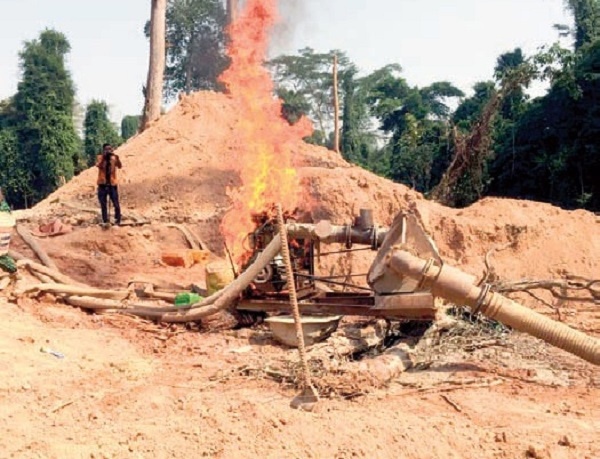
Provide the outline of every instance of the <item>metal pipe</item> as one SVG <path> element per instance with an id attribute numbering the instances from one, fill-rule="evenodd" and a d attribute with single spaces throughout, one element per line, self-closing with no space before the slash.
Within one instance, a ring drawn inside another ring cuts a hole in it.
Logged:
<path id="1" fill-rule="evenodd" d="M 453 267 L 447 265 L 439 266 L 432 260 L 423 260 L 403 250 L 393 250 L 387 264 L 397 275 L 409 277 L 420 281 L 422 288 L 430 288 L 434 296 L 442 297 L 458 304 L 469 306 L 475 313 L 480 312 L 490 318 L 498 321 L 515 329 L 532 335 L 596 365 L 600 365 L 600 341 L 566 325 L 552 320 L 523 306 L 518 303 L 490 290 L 489 285 L 480 287 L 475 284 L 475 278 Z"/>
<path id="2" fill-rule="evenodd" d="M 288 230 L 288 234 L 291 239 L 309 239 L 327 244 L 336 243 L 340 243 L 349 245 L 356 244 L 370 245 L 376 248 L 380 247 L 388 232 L 388 228 L 375 228 L 377 227 L 365 228 L 348 225 L 339 226 L 333 225 L 328 221 L 322 221 L 315 225 L 313 224 L 292 223 L 287 225 Z"/>

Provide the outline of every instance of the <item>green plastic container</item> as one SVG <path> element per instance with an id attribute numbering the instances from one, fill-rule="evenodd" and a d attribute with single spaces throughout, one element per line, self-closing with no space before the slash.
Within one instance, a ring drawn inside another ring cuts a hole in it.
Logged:
<path id="1" fill-rule="evenodd" d="M 175 301 L 175 307 L 188 307 L 198 303 L 205 298 L 195 293 L 181 293 L 176 296 Z"/>

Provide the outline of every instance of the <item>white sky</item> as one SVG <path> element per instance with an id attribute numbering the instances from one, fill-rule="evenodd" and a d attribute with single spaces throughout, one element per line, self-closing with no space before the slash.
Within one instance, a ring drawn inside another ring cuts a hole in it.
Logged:
<path id="1" fill-rule="evenodd" d="M 540 46 L 558 40 L 552 26 L 556 23 L 572 23 L 560 0 L 280 0 L 286 25 L 295 19 L 296 26 L 279 35 L 272 53 L 290 53 L 304 46 L 310 46 L 321 52 L 336 48 L 346 51 L 352 60 L 364 71 L 370 71 L 390 63 L 400 63 L 404 69 L 404 76 L 410 84 L 425 85 L 441 80 L 448 80 L 467 91 L 474 82 L 491 78 L 497 55 L 521 45 L 530 54 Z M 147 75 L 148 44 L 143 34 L 143 27 L 150 14 L 150 0 L 0 0 L 0 100 L 15 93 L 19 78 L 18 53 L 24 41 L 35 38 L 45 27 L 52 27 L 66 34 L 72 46 L 68 64 L 77 88 L 77 99 L 84 105 L 94 98 L 106 100 L 112 108 L 112 116 L 117 122 L 123 115 L 140 113 L 143 101 L 141 89 Z"/>

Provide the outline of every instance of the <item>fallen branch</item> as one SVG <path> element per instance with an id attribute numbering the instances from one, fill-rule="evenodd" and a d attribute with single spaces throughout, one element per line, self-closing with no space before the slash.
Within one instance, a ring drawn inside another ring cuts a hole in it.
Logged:
<path id="1" fill-rule="evenodd" d="M 41 248 L 41 247 L 29 231 L 20 225 L 16 225 L 16 230 L 19 235 L 23 240 L 33 251 L 45 266 L 51 269 L 58 271 L 58 268 L 48 255 L 45 250 Z"/>
<path id="2" fill-rule="evenodd" d="M 494 381 L 478 384 L 459 384 L 449 387 L 442 387 L 430 386 L 418 389 L 411 391 L 404 392 L 394 395 L 403 396 L 428 393 L 446 393 L 460 390 L 485 388 L 494 387 L 502 384 L 505 382 L 499 379 Z"/>
<path id="3" fill-rule="evenodd" d="M 78 398 L 70 400 L 66 402 L 62 403 L 58 405 L 54 408 L 49 411 L 48 410 L 48 414 L 53 414 L 73 404 L 81 398 L 82 397 L 78 397 Z"/>
<path id="4" fill-rule="evenodd" d="M 500 293 L 528 292 L 532 290 L 542 289 L 550 292 L 555 299 L 565 301 L 590 302 L 600 304 L 600 280 L 593 280 L 587 279 L 577 276 L 569 276 L 565 279 L 559 280 L 524 280 L 512 282 L 500 282 L 494 285 L 494 289 Z M 574 296 L 564 292 L 583 292 L 588 296 Z"/>
<path id="5" fill-rule="evenodd" d="M 491 265 L 490 258 L 493 253 L 498 252 L 505 250 L 514 245 L 514 242 L 511 242 L 504 245 L 491 248 L 486 254 L 484 258 L 485 270 L 483 277 L 479 284 L 480 285 L 484 284 L 490 280 L 490 278 L 494 278 L 496 273 L 494 267 Z"/>
<path id="6" fill-rule="evenodd" d="M 447 396 L 443 394 L 440 394 L 440 397 L 445 401 L 458 412 L 462 412 L 462 408 L 455 402 L 453 401 Z"/>

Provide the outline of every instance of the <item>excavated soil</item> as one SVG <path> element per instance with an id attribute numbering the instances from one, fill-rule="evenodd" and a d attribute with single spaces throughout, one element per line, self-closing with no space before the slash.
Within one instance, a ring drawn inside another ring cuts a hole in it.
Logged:
<path id="1" fill-rule="evenodd" d="M 40 300 L 24 299 L 10 303 L 0 297 L 2 367 L 0 371 L 0 426 L 5 433 L 0 440 L 1 457 L 175 457 L 204 456 L 227 457 L 473 457 L 600 457 L 600 370 L 541 343 L 515 335 L 509 339 L 522 344 L 506 348 L 499 344 L 486 354 L 450 353 L 430 368 L 407 372 L 389 386 L 351 400 L 339 398 L 324 400 L 313 414 L 291 411 L 287 405 L 295 390 L 239 369 L 259 365 L 266 357 L 290 352 L 275 344 L 264 330 L 211 332 L 164 328 L 122 316 L 95 316 L 64 306 L 48 296 Z M 177 230 L 164 226 L 169 222 L 186 223 L 217 256 L 224 256 L 219 224 L 230 204 L 226 188 L 240 184 L 233 165 L 240 146 L 235 139 L 236 109 L 224 94 L 200 93 L 186 97 L 148 131 L 134 138 L 118 150 L 124 165 L 120 189 L 125 216 L 147 221 L 146 226 L 100 229 L 97 214 L 84 209 L 95 209 L 95 170 L 85 171 L 30 211 L 18 212 L 22 224 L 34 230 L 39 223 L 59 217 L 75 227 L 72 233 L 39 241 L 61 270 L 78 280 L 101 287 L 126 286 L 129 281 L 140 278 L 180 285 L 203 282 L 203 268 L 167 268 L 159 262 L 161 250 L 185 248 L 185 240 Z M 600 228 L 598 216 L 584 211 L 567 212 L 550 205 L 526 201 L 486 199 L 464 210 L 449 209 L 424 199 L 420 194 L 351 165 L 333 152 L 299 143 L 295 153 L 298 169 L 310 197 L 306 209 L 314 218 L 346 224 L 361 207 L 373 207 L 377 223 L 388 226 L 398 211 L 408 209 L 417 212 L 444 259 L 479 277 L 483 274 L 485 254 L 497 248 L 489 257 L 495 275 L 503 280 L 552 279 L 572 274 L 590 278 L 600 278 Z M 563 321 L 596 336 L 600 336 L 600 311 L 598 305 L 573 301 L 559 305 Z M 372 257 L 361 252 L 323 264 L 322 270 L 365 272 Z M 517 295 L 524 303 L 556 318 L 554 310 L 527 296 Z M 38 351 L 44 345 L 65 353 L 65 360 Z M 14 248 L 32 255 L 17 236 Z"/>

